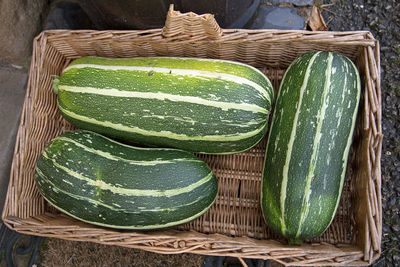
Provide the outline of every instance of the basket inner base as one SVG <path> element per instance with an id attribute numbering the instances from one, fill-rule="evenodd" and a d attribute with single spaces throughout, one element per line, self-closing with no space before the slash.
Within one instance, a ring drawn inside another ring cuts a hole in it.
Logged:
<path id="1" fill-rule="evenodd" d="M 262 173 L 265 153 L 265 149 L 267 141 L 265 137 L 257 146 L 245 152 L 231 155 L 196 155 L 200 158 L 207 162 L 219 180 L 219 190 L 215 204 L 211 207 L 209 211 L 197 219 L 186 224 L 174 228 L 187 231 L 189 230 L 204 233 L 217 233 L 235 237 L 245 236 L 257 239 L 263 240 L 267 239 L 284 240 L 269 229 L 264 222 L 259 202 Z M 319 237 L 308 242 L 326 242 L 332 244 L 352 244 L 353 229 L 351 209 L 350 178 L 347 174 L 342 194 L 341 201 L 334 220 L 331 225 L 324 234 Z M 57 136 L 63 132 L 76 129 L 62 118 L 56 109 L 56 105 L 49 105 L 55 117 L 56 126 L 47 130 L 52 132 L 45 136 L 48 140 L 43 140 L 42 144 L 46 143 L 53 137 Z M 272 69 L 262 70 L 269 78 L 274 87 L 276 95 L 281 80 L 284 73 L 283 69 Z M 47 203 L 44 206 L 44 211 L 56 214 L 60 213 Z M 54 96 L 48 96 L 50 99 Z"/>

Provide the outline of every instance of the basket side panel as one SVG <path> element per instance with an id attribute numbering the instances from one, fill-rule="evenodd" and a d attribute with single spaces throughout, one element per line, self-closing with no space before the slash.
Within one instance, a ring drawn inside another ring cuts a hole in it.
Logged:
<path id="1" fill-rule="evenodd" d="M 362 87 L 363 92 L 360 105 L 359 123 L 356 133 L 356 138 L 359 138 L 359 145 L 355 154 L 357 155 L 354 159 L 354 165 L 359 166 L 358 171 L 354 176 L 353 185 L 354 208 L 353 208 L 356 224 L 356 230 L 354 236 L 355 240 L 359 246 L 364 252 L 364 260 L 370 262 L 378 258 L 381 252 L 382 220 L 381 187 L 381 162 L 382 138 L 383 140 L 381 121 L 381 99 L 379 57 L 379 44 L 376 42 L 375 48 L 369 47 L 364 48 L 361 55 L 358 59 L 358 65 L 361 72 L 361 77 L 363 82 Z"/>
<path id="2" fill-rule="evenodd" d="M 314 34 L 290 31 L 224 31 L 218 40 L 206 40 L 201 37 L 179 37 L 163 38 L 160 30 L 123 32 L 115 31 L 96 32 L 92 31 L 52 31 L 43 33 L 36 41 L 29 82 L 13 163 L 10 182 L 3 219 L 20 231 L 83 241 L 89 233 L 96 233 L 91 241 L 141 248 L 161 253 L 178 253 L 191 251 L 202 254 L 221 254 L 265 258 L 286 258 L 298 266 L 317 262 L 321 264 L 350 262 L 359 263 L 361 258 L 369 262 L 378 255 L 380 250 L 379 243 L 381 230 L 380 177 L 380 151 L 382 143 L 380 112 L 379 61 L 371 58 L 379 56 L 378 52 L 370 49 L 371 42 L 365 39 L 365 33 L 328 33 Z M 243 153 L 221 156 L 197 155 L 208 163 L 219 179 L 219 190 L 216 202 L 206 214 L 191 222 L 164 233 L 126 233 L 93 227 L 65 217 L 44 202 L 34 184 L 34 166 L 40 153 L 49 140 L 65 131 L 73 129 L 61 116 L 57 110 L 55 96 L 52 92 L 52 75 L 58 75 L 72 59 L 88 55 L 114 57 L 165 56 L 204 57 L 239 61 L 260 68 L 270 78 L 276 93 L 286 67 L 299 55 L 312 50 L 323 50 L 341 53 L 356 61 L 365 85 L 349 166 L 337 215 L 331 225 L 323 235 L 307 242 L 316 245 L 331 244 L 317 253 L 308 247 L 293 251 L 271 252 L 271 248 L 282 248 L 279 242 L 263 242 L 270 239 L 281 240 L 265 226 L 259 204 L 261 179 L 265 151 L 266 139 L 252 149 Z M 194 237 L 181 245 L 179 239 L 172 234 L 191 232 Z M 357 243 L 363 252 L 353 247 L 350 254 L 343 253 L 342 246 L 351 246 Z M 246 236 L 246 240 L 239 244 L 232 237 Z M 258 239 L 262 240 L 263 246 L 252 246 Z M 203 234 L 212 234 L 212 240 L 208 240 Z M 128 239 L 119 239 L 126 234 Z M 67 225 L 68 229 L 59 230 Z M 327 257 L 327 252 L 334 253 Z M 223 237 L 219 244 L 219 236 Z"/>
<path id="3" fill-rule="evenodd" d="M 39 193 L 35 184 L 34 175 L 34 170 L 36 161 L 40 153 L 49 140 L 56 136 L 61 132 L 65 130 L 65 121 L 61 119 L 56 107 L 56 101 L 55 96 L 52 91 L 52 85 L 53 75 L 60 75 L 65 58 L 53 48 L 45 45 L 46 39 L 42 34 L 35 41 L 32 62 L 22 116 L 17 136 L 16 144 L 11 172 L 7 198 L 3 214 L 3 219 L 9 216 L 13 216 L 21 218 L 26 218 L 40 214 L 45 211 L 45 203 Z"/>

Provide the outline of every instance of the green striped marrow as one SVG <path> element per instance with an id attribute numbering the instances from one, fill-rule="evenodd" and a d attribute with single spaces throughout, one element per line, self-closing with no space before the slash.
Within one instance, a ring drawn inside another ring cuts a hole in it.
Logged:
<path id="1" fill-rule="evenodd" d="M 337 54 L 325 52 L 311 52 L 303 55 L 296 59 L 288 68 L 281 83 L 270 131 L 266 152 L 262 181 L 261 204 L 264 217 L 266 222 L 272 230 L 288 238 L 289 243 L 299 244 L 303 240 L 321 235 L 331 223 L 337 209 L 342 191 L 360 96 L 360 78 L 356 67 L 351 60 L 344 56 Z"/>
<path id="2" fill-rule="evenodd" d="M 266 133 L 269 114 L 273 97 L 273 88 L 267 77 L 257 69 L 241 63 L 210 59 L 160 57 L 138 58 L 114 58 L 84 57 L 75 60 L 65 69 L 60 77 L 54 80 L 54 90 L 58 96 L 58 107 L 65 118 L 78 127 L 135 143 L 161 147 L 172 147 L 200 153 L 223 154 L 245 151 L 257 144 Z"/>
<path id="3" fill-rule="evenodd" d="M 207 165 L 202 161 L 188 152 L 174 149 L 154 148 L 138 148 L 122 144 L 95 133 L 87 131 L 80 130 L 63 134 L 52 140 L 40 155 L 35 168 L 35 175 L 36 183 L 42 196 L 52 205 L 61 211 L 77 219 L 93 224 L 107 227 L 123 229 L 152 229 L 169 227 L 191 221 L 206 212 L 215 200 L 217 192 L 217 179 Z"/>

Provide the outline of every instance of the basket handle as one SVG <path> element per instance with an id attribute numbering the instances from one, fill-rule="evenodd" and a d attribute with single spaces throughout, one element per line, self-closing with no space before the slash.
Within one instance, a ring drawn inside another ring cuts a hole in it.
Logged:
<path id="1" fill-rule="evenodd" d="M 194 37 L 197 39 L 217 39 L 221 37 L 223 32 L 212 14 L 208 14 L 198 15 L 192 12 L 184 13 L 179 12 L 174 10 L 174 6 L 175 5 L 171 4 L 168 11 L 166 19 L 165 25 L 162 30 L 162 36 L 166 38 L 176 37 L 185 38 L 189 37 L 190 38 Z"/>

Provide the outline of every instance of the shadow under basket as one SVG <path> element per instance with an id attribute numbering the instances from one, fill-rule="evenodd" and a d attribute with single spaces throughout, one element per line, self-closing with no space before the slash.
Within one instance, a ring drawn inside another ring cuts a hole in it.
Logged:
<path id="1" fill-rule="evenodd" d="M 265 30 L 231 30 L 221 29 L 210 14 L 181 13 L 170 9 L 163 29 L 135 31 L 79 31 L 59 30 L 45 31 L 35 38 L 29 80 L 12 164 L 9 187 L 2 217 L 6 225 L 20 233 L 136 248 L 158 253 L 190 253 L 264 259 L 271 259 L 285 265 L 305 266 L 310 265 L 368 265 L 379 257 L 381 251 L 382 217 L 381 194 L 381 168 L 380 164 L 382 141 L 379 42 L 367 31 L 343 32 L 321 32 Z M 332 224 L 321 236 L 305 242 L 300 246 L 288 246 L 286 241 L 270 231 L 264 222 L 259 202 L 263 163 L 265 154 L 266 138 L 250 151 L 231 155 L 197 155 L 206 161 L 219 179 L 219 190 L 215 204 L 204 215 L 189 223 L 168 229 L 142 232 L 109 229 L 83 223 L 57 211 L 41 197 L 34 181 L 34 166 L 39 155 L 49 141 L 63 132 L 74 129 L 61 115 L 56 106 L 56 96 L 52 90 L 53 75 L 59 75 L 71 60 L 84 56 L 123 57 L 175 56 L 186 57 L 216 58 L 243 62 L 258 68 L 268 76 L 277 92 L 285 70 L 295 58 L 306 52 L 315 50 L 330 51 L 346 55 L 357 65 L 362 81 L 362 94 L 341 201 Z"/>

